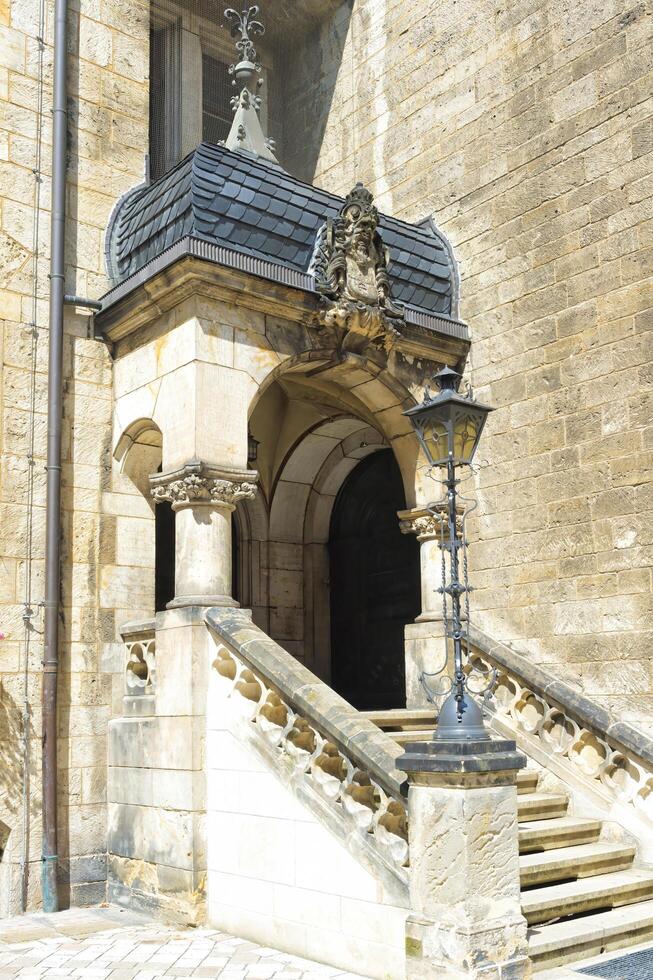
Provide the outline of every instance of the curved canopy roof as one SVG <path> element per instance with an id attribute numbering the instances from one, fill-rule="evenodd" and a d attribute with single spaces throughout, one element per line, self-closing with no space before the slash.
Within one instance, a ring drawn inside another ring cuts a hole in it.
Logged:
<path id="1" fill-rule="evenodd" d="M 156 183 L 133 190 L 117 206 L 108 232 L 107 255 L 110 275 L 116 284 L 127 279 L 181 240 L 190 238 L 215 244 L 299 273 L 308 273 L 317 234 L 327 218 L 336 218 L 345 200 L 290 176 L 277 165 L 245 153 L 229 150 L 224 146 L 204 143 Z M 390 274 L 393 300 L 425 313 L 456 317 L 456 272 L 449 245 L 430 220 L 414 225 L 383 215 L 378 228 L 390 254 Z"/>

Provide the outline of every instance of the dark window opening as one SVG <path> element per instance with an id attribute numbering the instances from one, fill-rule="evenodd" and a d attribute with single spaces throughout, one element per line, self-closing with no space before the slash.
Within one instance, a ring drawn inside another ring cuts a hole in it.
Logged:
<path id="1" fill-rule="evenodd" d="M 155 516 L 155 612 L 165 610 L 167 605 L 175 597 L 175 515 L 170 502 L 162 501 L 156 504 Z"/>
<path id="2" fill-rule="evenodd" d="M 173 167 L 180 160 L 180 109 L 181 87 L 180 58 L 180 28 L 178 22 L 160 23 L 153 22 L 150 31 L 150 96 L 149 121 L 150 127 L 149 150 L 149 162 L 150 178 L 155 181 Z"/>
<path id="3" fill-rule="evenodd" d="M 203 55 L 202 60 L 202 139 L 208 142 L 217 143 L 226 139 L 229 133 L 233 117 L 230 101 L 235 91 L 231 84 L 232 80 L 227 64 L 209 55 Z"/>
<path id="4" fill-rule="evenodd" d="M 232 597 L 236 602 L 240 602 L 240 592 L 241 594 L 240 583 L 241 566 L 240 557 L 240 532 L 237 518 L 235 512 L 232 517 Z"/>

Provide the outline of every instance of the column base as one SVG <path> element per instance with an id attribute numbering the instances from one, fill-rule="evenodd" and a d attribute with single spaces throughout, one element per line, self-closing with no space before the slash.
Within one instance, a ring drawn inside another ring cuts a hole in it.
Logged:
<path id="1" fill-rule="evenodd" d="M 424 618 L 419 617 L 414 623 L 407 624 L 404 631 L 405 647 L 406 706 L 410 709 L 422 709 L 431 707 L 419 678 L 422 672 L 431 673 L 439 671 L 446 662 L 446 643 L 442 619 Z M 447 665 L 443 674 L 449 674 L 451 668 Z M 439 710 L 439 703 L 434 707 L 434 711 Z M 430 614 L 422 614 L 425 618 Z"/>
<path id="2" fill-rule="evenodd" d="M 230 596 L 224 595 L 188 595 L 175 597 L 171 602 L 167 603 L 166 608 L 171 610 L 189 606 L 210 607 L 214 606 L 239 608 L 240 604 Z"/>
<path id="3" fill-rule="evenodd" d="M 437 921 L 410 915 L 406 922 L 406 980 L 499 980 L 503 978 L 514 980 L 529 980 L 532 976 L 532 964 L 528 956 L 525 920 L 520 916 L 487 920 L 479 925 L 464 924 L 464 915 L 459 918 L 452 909 Z"/>

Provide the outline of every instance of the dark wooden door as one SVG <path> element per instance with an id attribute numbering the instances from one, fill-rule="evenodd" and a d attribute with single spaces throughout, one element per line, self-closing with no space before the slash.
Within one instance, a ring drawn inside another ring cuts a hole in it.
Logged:
<path id="1" fill-rule="evenodd" d="M 404 627 L 418 615 L 420 608 L 419 546 L 415 537 L 400 533 L 397 511 L 405 508 L 405 498 L 400 472 L 391 450 L 382 450 L 361 461 L 351 473 L 338 494 L 331 519 L 329 550 L 330 555 L 332 687 L 361 711 L 405 706 Z"/>

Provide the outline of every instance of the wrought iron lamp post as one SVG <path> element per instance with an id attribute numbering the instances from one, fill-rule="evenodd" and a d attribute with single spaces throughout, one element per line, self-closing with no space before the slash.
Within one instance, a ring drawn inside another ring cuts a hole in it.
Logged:
<path id="1" fill-rule="evenodd" d="M 445 606 L 445 635 L 453 644 L 453 677 L 448 690 L 437 692 L 430 691 L 424 673 L 421 678 L 431 702 L 436 696 L 446 698 L 440 712 L 434 736 L 436 741 L 476 741 L 490 738 L 483 721 L 482 711 L 470 693 L 465 669 L 465 659 L 468 655 L 468 622 L 463 626 L 460 598 L 471 591 L 465 576 L 461 583 L 460 574 L 461 553 L 465 546 L 464 535 L 459 533 L 457 507 L 457 488 L 460 481 L 456 478 L 456 467 L 472 463 L 487 416 L 494 409 L 458 392 L 461 374 L 445 366 L 433 378 L 440 391 L 433 397 L 426 388 L 424 402 L 404 413 L 411 421 L 430 467 L 446 467 L 446 477 L 443 481 L 447 495 L 446 508 L 447 534 L 441 536 L 440 546 L 443 550 L 443 581 L 441 591 Z M 444 581 L 444 550 L 450 554 L 449 582 Z M 446 597 L 450 599 L 451 615 L 446 614 Z M 447 665 L 447 659 L 438 674 L 442 674 Z"/>

